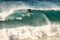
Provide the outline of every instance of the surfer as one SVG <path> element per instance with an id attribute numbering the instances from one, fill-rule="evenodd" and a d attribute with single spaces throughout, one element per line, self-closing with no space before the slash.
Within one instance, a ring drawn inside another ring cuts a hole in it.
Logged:
<path id="1" fill-rule="evenodd" d="M 28 10 L 27 14 L 29 17 L 31 13 L 31 9 L 26 9 Z"/>
<path id="2" fill-rule="evenodd" d="M 31 13 L 31 9 L 28 9 L 28 12 Z"/>

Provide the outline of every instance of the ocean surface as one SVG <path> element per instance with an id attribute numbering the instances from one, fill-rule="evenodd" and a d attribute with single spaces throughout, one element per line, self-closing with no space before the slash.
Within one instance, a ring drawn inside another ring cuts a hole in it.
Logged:
<path id="1" fill-rule="evenodd" d="M 25 9 L 21 9 L 19 10 L 14 10 L 13 12 L 7 13 L 6 14 L 2 13 L 0 17 L 0 39 L 3 40 L 29 40 L 27 39 L 32 40 L 44 40 L 42 39 L 46 40 L 44 39 L 48 40 L 58 40 L 60 37 L 60 10 L 31 10 L 31 13 L 26 12 L 29 10 Z M 7 16 L 7 14 L 8 14 L 8 15 Z M 55 39 L 55 38 L 56 38 L 57 39 Z"/>
<path id="2" fill-rule="evenodd" d="M 9 2 L 11 1 L 6 1 L 0 2 L 0 40 L 60 40 L 60 3 L 58 2 L 44 1 L 40 1 L 34 0 L 32 1 L 33 0 L 29 1 L 25 2 L 27 1 L 23 2 L 25 1 L 13 1 Z M 31 9 L 31 12 L 28 12 L 28 9 Z"/>
<path id="3" fill-rule="evenodd" d="M 40 26 L 46 25 L 52 23 L 50 24 L 56 23 L 54 24 L 59 24 L 60 22 L 60 10 L 31 10 L 31 13 L 29 14 L 28 15 L 27 10 L 21 9 L 23 10 L 16 10 L 14 11 L 10 14 L 6 13 L 8 14 L 8 16 L 3 18 L 1 16 L 0 19 L 0 28 L 13 28 L 19 26 L 19 27 L 22 26 L 26 26 L 27 25 L 35 27 Z M 5 14 L 1 15 L 4 16 L 4 15 Z"/>

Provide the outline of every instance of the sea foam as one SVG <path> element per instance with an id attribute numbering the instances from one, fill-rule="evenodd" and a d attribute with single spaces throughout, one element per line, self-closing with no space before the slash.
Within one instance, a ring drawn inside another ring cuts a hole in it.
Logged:
<path id="1" fill-rule="evenodd" d="M 53 25 L 57 25 L 55 24 L 51 25 L 53 26 L 50 25 L 45 25 L 40 27 L 38 26 L 39 27 L 26 26 L 22 27 L 10 28 L 6 28 L 0 29 L 0 40 L 9 40 L 22 39 L 29 39 L 27 38 L 34 39 L 39 39 L 44 37 L 45 35 L 47 37 L 60 36 L 60 28 L 59 27 L 60 25 L 56 26 Z"/>

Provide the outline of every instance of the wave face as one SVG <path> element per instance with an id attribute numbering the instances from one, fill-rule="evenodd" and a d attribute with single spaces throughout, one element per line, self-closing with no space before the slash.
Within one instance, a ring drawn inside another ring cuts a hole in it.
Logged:
<path id="1" fill-rule="evenodd" d="M 46 21 L 46 18 L 44 16 L 45 15 L 50 21 L 59 21 L 60 19 L 59 18 L 60 18 L 60 14 L 59 15 L 60 11 L 58 10 L 56 11 L 55 10 L 31 10 L 31 13 L 29 14 L 29 13 L 27 13 L 28 12 L 28 10 L 24 10 L 23 8 L 22 10 L 16 10 L 12 12 L 9 16 L 6 17 L 6 19 L 8 19 L 9 20 L 10 18 L 14 20 L 14 19 L 17 19 L 18 20 L 18 18 L 22 18 L 22 20 L 25 20 L 26 17 L 26 21 L 29 18 L 29 20 L 34 20 L 35 19 L 35 20 L 42 20 L 42 21 L 45 20 Z M 30 18 L 32 18 L 30 19 Z M 33 18 L 35 18 L 33 19 Z M 36 19 L 36 18 L 38 18 Z M 29 16 L 30 15 L 30 16 Z M 57 20 L 56 19 L 57 19 Z"/>
<path id="2" fill-rule="evenodd" d="M 14 20 L 12 21 L 18 20 L 22 21 L 19 23 L 22 23 L 26 25 L 27 23 L 27 25 L 38 26 L 46 24 L 49 24 L 50 22 L 49 18 L 48 18 L 44 12 L 45 11 L 37 10 L 31 10 L 31 13 L 27 13 L 27 10 L 21 9 L 23 10 L 16 10 L 10 14 L 10 15 L 6 17 L 4 21 L 8 21 L 12 20 L 10 21 Z"/>

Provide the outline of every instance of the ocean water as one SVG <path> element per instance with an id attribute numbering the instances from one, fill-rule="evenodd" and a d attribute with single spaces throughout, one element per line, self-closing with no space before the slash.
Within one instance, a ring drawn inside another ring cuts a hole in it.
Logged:
<path id="1" fill-rule="evenodd" d="M 3 40 L 29 40 L 27 39 L 32 40 L 58 40 L 60 37 L 60 10 L 31 10 L 31 13 L 27 13 L 27 9 L 22 9 L 18 10 L 14 10 L 13 12 L 7 13 L 6 13 L 4 17 L 4 13 L 0 15 L 3 15 L 1 16 L 0 17 L 0 39 Z M 8 14 L 8 15 L 7 16 L 7 14 Z"/>
<path id="2" fill-rule="evenodd" d="M 10 1 L 12 2 L 6 1 L 0 2 L 0 40 L 60 40 L 60 4 L 59 6 L 60 3 L 58 2 L 54 3 L 47 1 L 41 2 L 43 1 L 32 0 L 34 1 L 26 1 L 28 2 L 20 1 Z M 29 11 L 26 9 L 31 9 L 31 12 L 27 12 Z"/>
<path id="3" fill-rule="evenodd" d="M 29 15 L 27 15 L 28 14 L 26 10 L 22 10 L 22 11 L 21 10 L 16 10 L 12 14 L 6 17 L 4 21 L 2 17 L 0 23 L 2 26 L 0 28 L 2 27 L 3 28 L 4 26 L 3 25 L 7 25 L 7 26 L 4 27 L 7 27 L 10 26 L 10 27 L 16 27 L 14 25 L 16 25 L 16 26 L 26 26 L 27 25 L 36 27 L 35 26 L 41 26 L 46 24 L 48 24 L 47 19 L 48 19 L 49 22 L 49 19 L 48 18 L 46 19 L 46 14 L 40 11 L 40 10 L 32 10 L 31 14 L 30 14 L 30 16 Z M 8 24 L 8 25 L 7 24 Z M 2 27 L 3 26 L 3 27 Z"/>
<path id="4" fill-rule="evenodd" d="M 0 26 L 1 24 L 0 28 L 4 28 L 2 27 L 7 28 L 14 28 L 16 25 L 16 27 L 19 26 L 26 26 L 27 25 L 35 27 L 40 26 L 46 25 L 49 24 L 55 24 L 53 23 L 58 24 L 60 23 L 60 18 L 59 20 L 60 16 L 60 10 L 31 10 L 31 13 L 29 14 L 28 15 L 27 10 L 24 9 L 20 10 L 16 10 L 14 11 L 10 14 L 6 13 L 9 15 L 5 17 L 1 17 L 5 15 L 3 14 L 0 18 Z"/>

